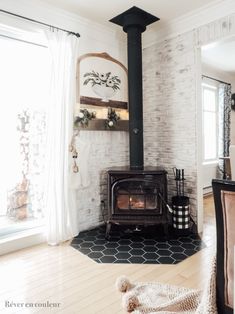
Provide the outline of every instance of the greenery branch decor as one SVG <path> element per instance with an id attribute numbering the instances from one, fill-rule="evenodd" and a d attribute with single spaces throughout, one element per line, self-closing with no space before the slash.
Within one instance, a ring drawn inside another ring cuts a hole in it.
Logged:
<path id="1" fill-rule="evenodd" d="M 78 112 L 78 116 L 75 117 L 75 121 L 74 122 L 76 127 L 78 125 L 84 127 L 88 127 L 89 123 L 89 121 L 96 118 L 96 113 L 95 111 L 91 112 L 86 109 L 81 109 L 79 113 Z"/>
<path id="2" fill-rule="evenodd" d="M 115 109 L 111 108 L 108 108 L 108 113 L 106 121 L 105 119 L 105 124 L 106 128 L 110 129 L 114 128 L 117 123 L 118 120 L 120 120 L 120 115 L 116 113 Z"/>
<path id="3" fill-rule="evenodd" d="M 105 85 L 106 87 L 110 87 L 114 90 L 120 89 L 119 84 L 120 86 L 121 81 L 118 76 L 111 76 L 111 72 L 104 73 L 100 73 L 96 72 L 93 70 L 92 72 L 88 72 L 84 74 L 84 76 L 85 80 L 83 84 L 86 85 L 89 83 L 93 86 L 96 85 Z"/>

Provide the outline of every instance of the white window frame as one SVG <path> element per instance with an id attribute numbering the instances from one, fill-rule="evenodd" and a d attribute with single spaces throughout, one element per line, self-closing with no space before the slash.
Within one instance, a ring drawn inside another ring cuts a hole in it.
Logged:
<path id="1" fill-rule="evenodd" d="M 218 104 L 219 98 L 218 91 L 218 87 L 215 85 L 204 83 L 202 83 L 202 123 L 203 133 L 202 131 L 203 136 L 202 140 L 203 150 L 202 148 L 203 156 L 203 163 L 204 165 L 209 164 L 219 163 L 219 154 L 218 150 L 219 146 L 219 138 L 218 140 L 219 132 L 219 102 Z M 204 112 L 210 112 L 205 110 L 204 109 L 204 92 L 205 90 L 209 90 L 214 92 L 215 94 L 215 99 L 216 105 L 215 103 L 216 111 L 215 109 L 216 117 L 216 140 L 217 138 L 216 145 L 216 157 L 211 159 L 205 159 L 205 148 L 204 127 Z"/>
<path id="2" fill-rule="evenodd" d="M 2 40 L 19 41 L 24 43 L 27 45 L 34 45 L 48 49 L 46 38 L 44 34 L 37 27 L 31 26 L 23 21 L 16 21 L 10 17 L 4 15 L 3 21 L 0 22 L 0 37 Z M 2 253 L 2 248 L 12 242 L 17 242 L 16 248 L 13 249 L 11 248 L 5 250 L 4 253 L 6 253 L 28 246 L 23 244 L 24 238 L 26 237 L 34 239 L 35 238 L 35 244 L 43 242 L 45 241 L 44 231 L 45 225 L 45 218 L 40 218 L 35 225 L 30 225 L 30 223 L 26 221 L 25 223 L 23 222 L 19 225 L 15 224 L 2 228 L 0 233 L 0 257 Z M 34 240 L 33 239 L 30 245 L 34 244 Z M 0 14 L 1 18 L 3 16 Z"/>

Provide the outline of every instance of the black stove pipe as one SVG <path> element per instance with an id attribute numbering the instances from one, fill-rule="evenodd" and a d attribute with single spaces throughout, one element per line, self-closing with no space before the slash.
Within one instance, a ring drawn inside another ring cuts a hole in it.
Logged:
<path id="1" fill-rule="evenodd" d="M 110 20 L 110 21 L 123 27 L 123 30 L 127 33 L 128 65 L 128 94 L 129 116 L 129 134 L 130 156 L 130 169 L 143 169 L 144 165 L 143 123 L 143 97 L 142 74 L 142 34 L 145 30 L 147 25 L 148 25 L 160 19 L 136 7 L 132 7 L 132 8 L 117 16 Z"/>
<path id="2" fill-rule="evenodd" d="M 130 169 L 142 169 L 144 165 L 143 137 L 143 104 L 142 69 L 142 56 L 141 33 L 141 29 L 140 29 L 134 25 L 134 26 L 128 28 L 127 32 L 128 42 L 128 91 L 129 99 L 128 103 L 129 107 L 129 134 L 130 156 Z"/>

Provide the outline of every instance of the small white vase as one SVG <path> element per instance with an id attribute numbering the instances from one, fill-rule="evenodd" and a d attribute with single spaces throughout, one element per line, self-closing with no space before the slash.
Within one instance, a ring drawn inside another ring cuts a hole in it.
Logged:
<path id="1" fill-rule="evenodd" d="M 108 87 L 104 85 L 94 84 L 96 85 L 92 86 L 92 89 L 96 95 L 100 96 L 103 99 L 100 99 L 104 102 L 108 102 L 110 98 L 112 98 L 116 92 L 117 91 L 112 88 L 113 87 Z"/>

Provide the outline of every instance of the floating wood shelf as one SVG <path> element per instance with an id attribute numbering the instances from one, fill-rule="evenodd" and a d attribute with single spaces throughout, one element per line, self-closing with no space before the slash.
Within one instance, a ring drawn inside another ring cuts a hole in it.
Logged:
<path id="1" fill-rule="evenodd" d="M 80 99 L 80 104 L 90 105 L 94 106 L 103 107 L 110 107 L 114 108 L 123 109 L 127 110 L 128 108 L 127 102 L 122 101 L 118 101 L 110 100 L 106 102 L 102 101 L 100 98 L 90 97 L 81 96 Z"/>
<path id="2" fill-rule="evenodd" d="M 93 130 L 102 131 L 123 131 L 128 132 L 129 130 L 129 121 L 127 120 L 119 120 L 115 126 L 111 128 L 107 128 L 105 125 L 105 119 L 97 119 L 89 121 L 89 123 L 88 127 L 76 126 L 75 127 L 76 130 L 89 131 L 95 131 Z"/>

